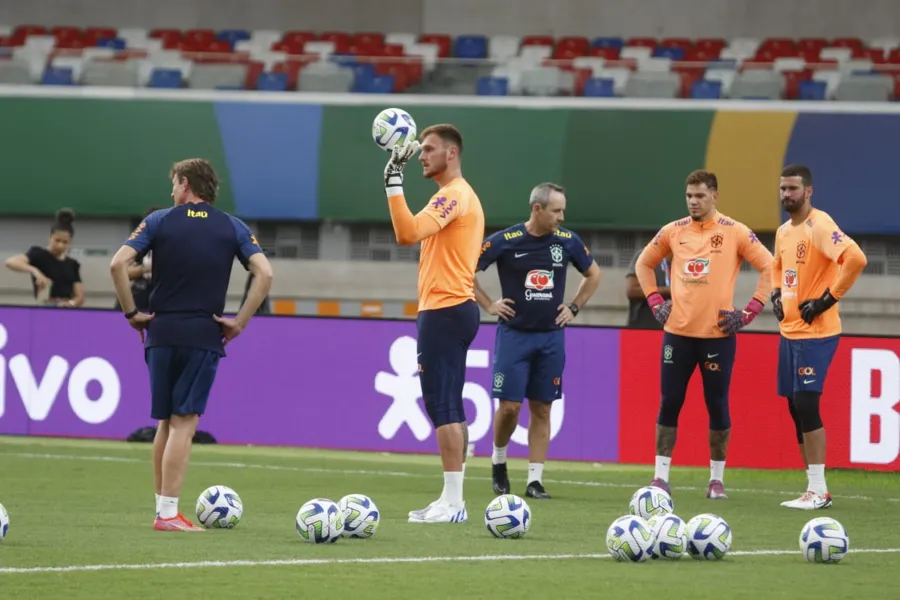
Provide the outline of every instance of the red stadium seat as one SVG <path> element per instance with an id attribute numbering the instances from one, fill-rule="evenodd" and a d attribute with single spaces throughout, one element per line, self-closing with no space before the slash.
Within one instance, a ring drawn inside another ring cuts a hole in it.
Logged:
<path id="1" fill-rule="evenodd" d="M 818 56 L 819 51 L 829 45 L 828 42 L 825 38 L 803 38 L 798 41 L 796 47 L 801 53 L 814 52 Z"/>
<path id="2" fill-rule="evenodd" d="M 319 41 L 329 41 L 334 43 L 336 47 L 341 44 L 344 47 L 349 47 L 351 40 L 350 34 L 345 32 L 328 31 L 322 33 L 318 38 Z"/>
<path id="3" fill-rule="evenodd" d="M 191 29 L 184 32 L 182 39 L 185 41 L 200 44 L 208 44 L 216 39 L 216 34 L 214 30 L 210 29 Z"/>
<path id="4" fill-rule="evenodd" d="M 352 43 L 358 47 L 380 46 L 384 45 L 385 36 L 383 33 L 373 32 L 361 32 L 355 34 L 352 38 Z"/>
<path id="5" fill-rule="evenodd" d="M 676 66 L 671 69 L 680 76 L 680 91 L 679 96 L 685 98 L 690 98 L 693 84 L 703 78 L 705 71 L 705 67 L 681 67 Z"/>
<path id="6" fill-rule="evenodd" d="M 840 38 L 835 38 L 829 46 L 836 47 L 844 47 L 854 49 L 859 48 L 863 48 L 864 45 L 861 39 L 853 37 L 844 37 Z"/>
<path id="7" fill-rule="evenodd" d="M 111 39 L 117 37 L 117 30 L 109 27 L 89 27 L 85 29 L 83 38 L 86 46 L 95 46 L 100 39 Z"/>
<path id="8" fill-rule="evenodd" d="M 409 77 L 406 65 L 402 62 L 388 61 L 380 61 L 375 64 L 375 71 L 377 75 L 391 75 L 394 79 L 394 92 L 400 92 L 405 91 L 409 84 Z"/>
<path id="9" fill-rule="evenodd" d="M 812 72 L 808 70 L 802 71 L 786 71 L 782 73 L 785 80 L 785 87 L 784 98 L 790 100 L 794 100 L 799 98 L 799 82 L 811 79 Z"/>
<path id="10" fill-rule="evenodd" d="M 83 35 L 83 31 L 79 27 L 63 26 L 58 26 L 51 28 L 50 33 L 59 40 L 76 38 L 80 39 Z"/>
<path id="11" fill-rule="evenodd" d="M 277 52 L 284 52 L 290 55 L 300 55 L 304 53 L 304 48 L 305 42 L 298 40 L 291 40 L 289 41 L 283 41 L 277 42 L 272 45 L 271 50 Z"/>
<path id="12" fill-rule="evenodd" d="M 797 48 L 793 39 L 789 38 L 777 37 L 779 38 L 768 38 L 763 41 L 759 48 L 759 51 L 771 51 L 776 57 L 789 56 L 793 55 Z"/>
<path id="13" fill-rule="evenodd" d="M 74 50 L 82 49 L 86 46 L 81 36 L 77 37 L 57 38 L 55 47 L 59 49 Z"/>
<path id="14" fill-rule="evenodd" d="M 259 76 L 265 69 L 265 63 L 258 61 L 247 61 L 247 76 L 244 85 L 245 89 L 252 90 L 256 88 L 256 83 Z"/>
<path id="15" fill-rule="evenodd" d="M 695 42 L 694 47 L 697 49 L 713 53 L 714 52 L 716 56 L 727 46 L 726 40 L 719 38 L 700 38 Z"/>
<path id="16" fill-rule="evenodd" d="M 587 37 L 573 36 L 566 36 L 568 37 L 563 37 L 557 42 L 554 55 L 562 52 L 571 53 L 572 56 L 582 56 L 586 54 L 590 46 L 590 43 Z"/>
<path id="17" fill-rule="evenodd" d="M 308 59 L 293 59 L 276 63 L 273 67 L 273 72 L 284 73 L 287 75 L 287 90 L 295 90 L 297 85 L 298 75 L 299 70 L 315 60 L 313 57 Z"/>
<path id="18" fill-rule="evenodd" d="M 382 48 L 382 55 L 389 57 L 400 57 L 405 55 L 404 49 L 403 45 L 399 44 L 385 44 Z"/>
<path id="19" fill-rule="evenodd" d="M 887 62 L 884 50 L 880 48 L 854 48 L 853 51 L 852 58 L 855 59 L 871 60 L 875 64 L 882 64 Z"/>
<path id="20" fill-rule="evenodd" d="M 419 39 L 419 43 L 425 43 L 436 44 L 439 49 L 438 56 L 441 58 L 446 58 L 450 56 L 451 48 L 452 44 L 450 36 L 443 34 L 423 34 Z"/>
<path id="21" fill-rule="evenodd" d="M 893 73 L 892 76 L 894 80 L 894 84 L 892 98 L 894 100 L 900 100 L 900 73 Z"/>
<path id="22" fill-rule="evenodd" d="M 625 44 L 626 46 L 637 47 L 643 47 L 654 48 L 657 46 L 657 42 L 656 38 L 648 37 L 632 37 L 627 40 Z"/>
<path id="23" fill-rule="evenodd" d="M 677 37 L 673 37 L 671 38 L 665 38 L 659 42 L 659 46 L 666 48 L 681 48 L 686 50 L 695 46 L 694 45 L 693 41 L 687 38 Z"/>
<path id="24" fill-rule="evenodd" d="M 521 46 L 553 46 L 555 42 L 554 38 L 552 36 L 540 35 L 530 35 L 522 37 Z"/>
<path id="25" fill-rule="evenodd" d="M 687 49 L 683 58 L 683 62 L 705 62 L 711 60 L 718 59 L 720 54 L 721 50 L 712 48 L 703 48 L 696 47 Z"/>
<path id="26" fill-rule="evenodd" d="M 593 57 L 597 57 L 602 58 L 609 60 L 614 60 L 619 58 L 620 49 L 615 47 L 594 47 L 590 49 L 589 55 Z"/>
<path id="27" fill-rule="evenodd" d="M 584 56 L 584 52 L 578 51 L 574 49 L 570 48 L 561 48 L 557 46 L 553 53 L 552 58 L 556 60 L 570 60 L 576 58 L 580 56 Z"/>
<path id="28" fill-rule="evenodd" d="M 301 48 L 304 43 L 317 39 L 315 33 L 308 31 L 290 31 L 285 33 L 280 41 L 292 45 L 299 44 Z"/>
<path id="29" fill-rule="evenodd" d="M 900 64 L 900 48 L 896 48 L 891 50 L 887 58 L 887 62 L 894 64 Z"/>
<path id="30" fill-rule="evenodd" d="M 572 69 L 574 77 L 574 87 L 573 94 L 576 96 L 582 96 L 583 94 L 584 88 L 588 80 L 593 77 L 593 71 L 590 69 Z"/>

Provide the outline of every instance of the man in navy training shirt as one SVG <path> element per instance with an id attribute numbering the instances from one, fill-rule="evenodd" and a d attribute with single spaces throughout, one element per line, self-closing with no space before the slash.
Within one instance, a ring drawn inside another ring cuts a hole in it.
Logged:
<path id="1" fill-rule="evenodd" d="M 214 207 L 218 186 L 218 179 L 210 162 L 200 159 L 190 159 L 175 164 L 171 170 L 173 207 L 156 211 L 146 217 L 116 254 L 111 262 L 111 272 L 120 304 L 131 326 L 139 331 L 143 342 L 146 330 L 145 359 L 149 368 L 152 404 L 150 416 L 159 422 L 153 446 L 154 480 L 157 497 L 157 511 L 153 528 L 160 531 L 203 531 L 178 512 L 178 499 L 189 459 L 193 437 L 200 417 L 204 412 L 220 358 L 225 356 L 224 345 L 241 333 L 269 291 L 273 276 L 271 266 L 248 227 L 240 220 Z M 127 268 L 149 251 L 153 253 L 152 284 L 148 315 L 137 311 L 130 286 Z M 235 256 L 252 273 L 253 281 L 246 300 L 235 318 L 223 318 L 226 295 Z"/>
<path id="2" fill-rule="evenodd" d="M 552 402 L 561 397 L 565 354 L 563 327 L 573 319 L 597 290 L 601 274 L 588 249 L 576 234 L 560 227 L 564 219 L 566 200 L 564 187 L 551 183 L 541 183 L 530 192 L 530 220 L 493 234 L 484 242 L 477 270 L 483 271 L 496 261 L 502 298 L 493 302 L 476 280 L 475 291 L 478 304 L 500 320 L 496 333 L 493 363 L 493 397 L 501 399 L 494 421 L 493 472 L 493 489 L 496 494 L 508 494 L 510 490 L 506 461 L 507 446 L 517 425 L 522 401 L 528 397 L 530 414 L 528 438 L 529 462 L 526 496 L 538 499 L 550 499 L 541 481 L 550 438 L 550 418 Z M 570 262 L 584 277 L 572 302 L 565 304 L 566 273 Z"/>

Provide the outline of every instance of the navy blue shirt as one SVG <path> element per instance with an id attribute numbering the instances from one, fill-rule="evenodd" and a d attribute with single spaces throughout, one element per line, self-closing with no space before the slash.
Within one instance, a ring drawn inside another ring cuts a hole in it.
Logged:
<path id="1" fill-rule="evenodd" d="M 186 347 L 210 350 L 224 356 L 221 328 L 212 315 L 222 316 L 225 306 L 227 290 L 235 257 L 248 269 L 250 256 L 262 251 L 248 226 L 240 220 L 205 203 L 190 203 L 152 212 L 137 228 L 125 243 L 136 250 L 140 259 L 152 249 L 153 259 L 149 312 L 156 315 L 147 328 L 146 347 Z"/>
<path id="2" fill-rule="evenodd" d="M 504 323 L 508 326 L 519 330 L 534 331 L 544 331 L 560 329 L 555 322 L 559 312 L 558 307 L 565 302 L 566 273 L 570 262 L 583 275 L 594 262 L 587 248 L 576 234 L 563 228 L 554 233 L 539 237 L 529 234 L 523 222 L 489 236 L 484 242 L 477 267 L 477 271 L 483 271 L 496 261 L 503 297 L 513 299 L 515 316 Z"/>

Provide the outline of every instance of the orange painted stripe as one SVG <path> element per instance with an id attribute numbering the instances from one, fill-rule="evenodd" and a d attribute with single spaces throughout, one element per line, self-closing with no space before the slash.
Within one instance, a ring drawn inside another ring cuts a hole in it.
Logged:
<path id="1" fill-rule="evenodd" d="M 291 315 L 296 314 L 297 310 L 296 302 L 294 300 L 286 299 L 277 299 L 272 302 L 272 310 L 274 314 L 281 315 Z"/>
<path id="2" fill-rule="evenodd" d="M 418 302 L 405 302 L 403 309 L 403 315 L 407 317 L 417 317 L 418 313 Z"/>
<path id="3" fill-rule="evenodd" d="M 317 314 L 320 316 L 340 316 L 341 313 L 340 308 L 340 303 L 336 301 L 319 301 L 317 305 Z"/>

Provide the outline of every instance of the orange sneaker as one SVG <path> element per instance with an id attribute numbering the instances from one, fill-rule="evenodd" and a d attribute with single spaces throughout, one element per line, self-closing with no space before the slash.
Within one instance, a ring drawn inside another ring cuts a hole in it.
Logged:
<path id="1" fill-rule="evenodd" d="M 153 525 L 153 529 L 157 531 L 175 531 L 198 532 L 204 531 L 204 529 L 193 524 L 181 514 L 179 513 L 176 517 L 168 519 L 163 519 L 157 516 Z"/>

